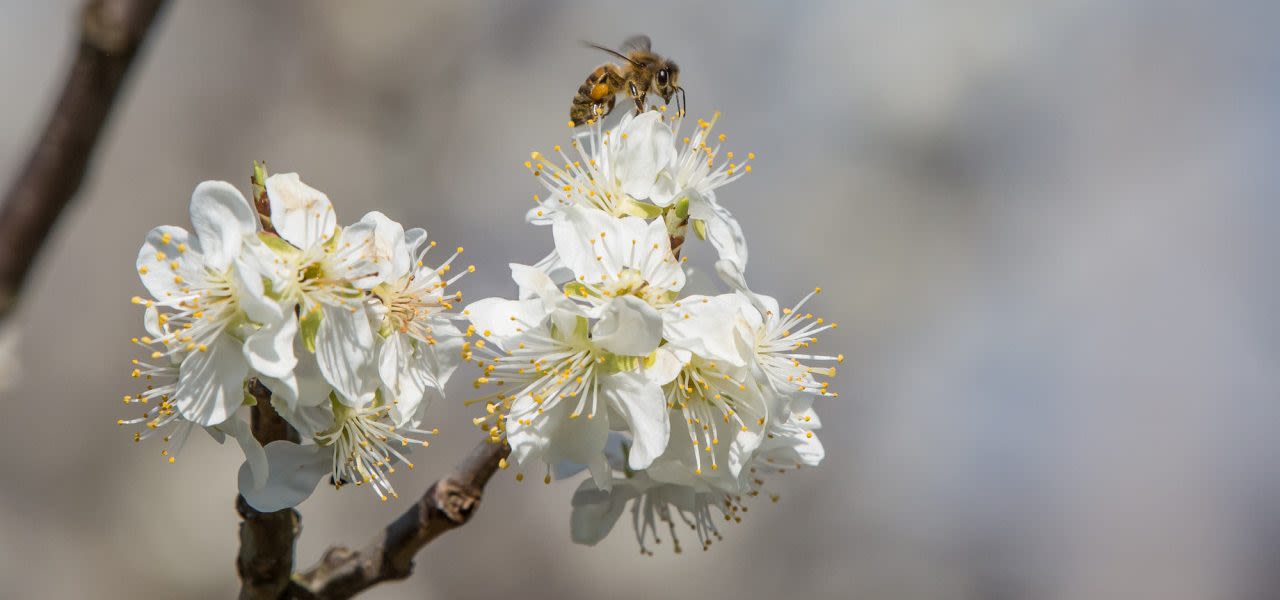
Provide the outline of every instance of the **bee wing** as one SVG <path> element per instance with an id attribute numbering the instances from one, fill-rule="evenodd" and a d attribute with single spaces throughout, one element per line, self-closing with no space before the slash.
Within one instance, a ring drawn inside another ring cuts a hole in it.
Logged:
<path id="1" fill-rule="evenodd" d="M 607 47 L 584 40 L 581 42 L 584 46 L 602 51 L 612 55 L 624 61 L 638 66 L 637 63 L 625 55 L 617 51 Z"/>
<path id="2" fill-rule="evenodd" d="M 634 35 L 623 41 L 619 48 L 620 52 L 625 54 L 633 50 L 638 50 L 648 52 L 651 50 L 651 39 L 646 35 Z"/>

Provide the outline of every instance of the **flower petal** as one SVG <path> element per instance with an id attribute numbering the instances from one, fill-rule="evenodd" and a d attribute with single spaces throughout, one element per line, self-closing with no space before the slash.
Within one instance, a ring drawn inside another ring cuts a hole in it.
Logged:
<path id="1" fill-rule="evenodd" d="M 634 296 L 621 296 L 612 299 L 606 306 L 600 318 L 592 329 L 592 342 L 612 353 L 627 356 L 646 356 L 657 348 L 662 339 L 663 319 L 657 310 L 641 299 Z"/>
<path id="2" fill-rule="evenodd" d="M 332 449 L 311 445 L 301 445 L 286 441 L 275 441 L 266 445 L 264 449 L 268 465 L 268 477 L 263 485 L 254 485 L 254 476 L 248 463 L 242 465 L 238 474 L 239 491 L 249 505 L 261 512 L 273 512 L 296 506 L 311 495 L 319 481 L 331 471 Z"/>
<path id="3" fill-rule="evenodd" d="M 228 434 L 236 440 L 246 457 L 245 464 L 249 469 L 252 476 L 252 484 L 254 488 L 260 488 L 267 482 L 269 467 L 266 453 L 263 447 L 254 436 L 248 422 L 239 418 L 232 418 L 213 428 L 219 432 Z"/>
<path id="4" fill-rule="evenodd" d="M 619 413 L 628 425 L 633 437 L 628 459 L 628 466 L 635 471 L 648 468 L 653 461 L 665 451 L 670 435 L 670 426 L 666 402 L 661 388 L 639 372 L 620 372 L 601 376 L 601 392 L 611 408 Z"/>
<path id="5" fill-rule="evenodd" d="M 637 199 L 645 199 L 649 197 L 660 172 L 674 164 L 676 156 L 673 134 L 670 127 L 662 121 L 662 114 L 656 111 L 649 111 L 622 123 L 613 130 L 607 151 L 610 157 L 611 174 L 623 192 Z"/>
<path id="6" fill-rule="evenodd" d="M 360 221 L 344 230 L 343 241 L 363 245 L 365 249 L 363 258 L 376 266 L 376 275 L 352 283 L 358 288 L 369 289 L 384 281 L 397 281 L 409 275 L 411 262 L 403 226 L 377 211 L 373 211 L 366 214 Z"/>
<path id="7" fill-rule="evenodd" d="M 372 400 L 377 386 L 374 369 L 374 335 L 367 316 L 362 308 L 354 312 L 346 307 L 325 306 L 317 334 L 315 357 L 322 375 L 338 394 L 341 402 L 353 407 L 362 407 Z"/>
<path id="8" fill-rule="evenodd" d="M 181 362 L 175 397 L 175 403 L 180 415 L 198 425 L 206 427 L 222 423 L 244 402 L 243 383 L 249 371 L 239 344 L 229 336 L 220 335 L 208 344 L 205 351 L 193 351 Z"/>
<path id="9" fill-rule="evenodd" d="M 240 192 L 231 184 L 221 181 L 206 181 L 199 184 L 193 193 L 190 205 L 190 218 L 202 253 L 209 268 L 220 272 L 228 268 L 239 254 L 245 235 L 254 235 L 257 220 L 253 210 Z"/>
<path id="10" fill-rule="evenodd" d="M 307 249 L 330 238 L 336 230 L 336 217 L 331 203 L 326 195 L 302 182 L 296 173 L 285 173 L 268 176 L 265 186 L 270 203 L 272 224 L 279 235 L 298 248 Z"/>
<path id="11" fill-rule="evenodd" d="M 663 337 L 670 345 L 687 350 L 698 356 L 715 361 L 721 361 L 740 367 L 745 365 L 748 359 L 738 341 L 738 324 L 741 314 L 741 306 L 745 303 L 739 294 L 725 294 L 717 296 L 689 296 L 663 311 Z"/>
<path id="12" fill-rule="evenodd" d="M 246 339 L 244 346 L 245 358 L 252 369 L 265 376 L 275 378 L 287 378 L 298 363 L 294 351 L 294 343 L 298 330 L 298 322 L 295 314 L 291 310 L 287 315 L 265 324 Z"/>
<path id="13" fill-rule="evenodd" d="M 540 299 L 532 299 L 515 301 L 494 297 L 479 300 L 467 306 L 463 312 L 478 331 L 486 337 L 502 343 L 526 330 L 538 327 L 548 313 L 547 308 Z"/>
<path id="14" fill-rule="evenodd" d="M 182 290 L 203 274 L 203 258 L 193 244 L 187 231 L 177 226 L 159 226 L 148 232 L 137 256 L 136 265 L 141 281 L 153 298 L 162 303 L 188 294 Z"/>
<path id="15" fill-rule="evenodd" d="M 735 218 L 723 207 L 710 198 L 688 189 L 690 219 L 705 221 L 707 229 L 707 239 L 717 251 L 720 259 L 730 261 L 740 269 L 745 269 L 748 255 L 744 232 Z"/>

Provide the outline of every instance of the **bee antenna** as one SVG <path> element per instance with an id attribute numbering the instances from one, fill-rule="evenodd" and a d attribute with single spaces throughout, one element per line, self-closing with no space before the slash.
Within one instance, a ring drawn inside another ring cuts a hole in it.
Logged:
<path id="1" fill-rule="evenodd" d="M 639 68 L 639 64 L 628 57 L 610 48 L 597 44 L 583 40 L 580 41 L 586 47 L 597 49 L 603 51 L 619 58 Z"/>

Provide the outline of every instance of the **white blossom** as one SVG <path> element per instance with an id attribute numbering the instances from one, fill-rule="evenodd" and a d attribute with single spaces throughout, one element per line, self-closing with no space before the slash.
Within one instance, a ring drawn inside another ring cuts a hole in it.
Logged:
<path id="1" fill-rule="evenodd" d="M 292 369 L 294 361 L 291 343 L 293 333 L 283 308 L 265 294 L 260 258 L 265 249 L 256 238 L 256 218 L 245 198 L 226 182 L 203 182 L 193 193 L 190 210 L 195 235 L 175 226 L 160 226 L 149 232 L 136 260 L 137 270 L 152 299 L 134 298 L 135 304 L 166 309 L 156 316 L 165 331 L 147 341 L 157 344 L 153 354 L 179 358 L 179 373 L 172 397 L 173 406 L 183 418 L 202 426 L 216 425 L 227 419 L 243 401 L 242 385 L 251 368 L 280 373 Z"/>

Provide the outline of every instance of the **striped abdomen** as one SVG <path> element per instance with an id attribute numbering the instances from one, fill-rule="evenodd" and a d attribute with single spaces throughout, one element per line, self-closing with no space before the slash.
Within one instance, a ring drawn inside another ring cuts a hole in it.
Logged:
<path id="1" fill-rule="evenodd" d="M 579 126 L 593 119 L 601 118 L 611 112 L 614 106 L 617 93 L 622 89 L 624 78 L 616 65 L 606 64 L 595 69 L 579 88 L 572 101 L 570 112 L 570 117 L 574 126 Z"/>

